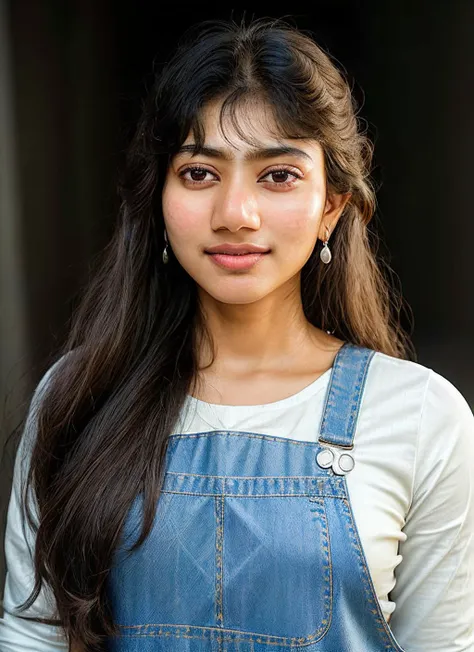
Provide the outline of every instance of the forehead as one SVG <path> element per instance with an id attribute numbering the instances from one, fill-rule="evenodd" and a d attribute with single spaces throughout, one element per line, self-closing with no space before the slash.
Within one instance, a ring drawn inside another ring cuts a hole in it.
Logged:
<path id="1" fill-rule="evenodd" d="M 237 105 L 225 107 L 222 113 L 222 101 L 216 100 L 205 105 L 202 109 L 199 116 L 201 123 L 207 137 L 222 139 L 228 138 L 236 141 L 236 145 L 240 143 L 243 134 L 245 134 L 245 140 L 258 140 L 278 137 L 281 131 L 278 127 L 275 117 L 271 108 L 268 104 L 260 100 L 241 100 Z"/>
<path id="2" fill-rule="evenodd" d="M 249 152 L 277 146 L 294 146 L 307 151 L 321 149 L 319 144 L 315 139 L 305 138 L 289 138 L 285 136 L 284 131 L 277 122 L 273 109 L 269 104 L 261 100 L 251 98 L 227 109 L 221 116 L 222 101 L 213 101 L 205 105 L 200 111 L 199 120 L 206 145 L 217 147 L 228 152 L 230 159 L 240 152 Z M 192 145 L 196 141 L 192 128 L 186 138 L 183 145 Z"/>

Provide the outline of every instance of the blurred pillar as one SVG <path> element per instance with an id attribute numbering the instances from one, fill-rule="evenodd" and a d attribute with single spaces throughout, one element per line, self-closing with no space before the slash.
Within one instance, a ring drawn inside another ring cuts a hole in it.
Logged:
<path id="1" fill-rule="evenodd" d="M 16 144 L 16 117 L 13 81 L 11 47 L 6 0 L 0 0 L 0 395 L 2 399 L 0 405 L 0 420 L 2 433 L 9 432 L 17 418 L 11 413 L 25 397 L 25 388 L 22 384 L 22 379 L 30 363 L 28 346 L 26 322 L 26 281 L 25 277 L 21 215 L 21 197 L 19 191 L 18 164 Z"/>
<path id="2" fill-rule="evenodd" d="M 11 467 L 6 458 L 8 454 L 3 445 L 6 434 L 12 431 L 18 420 L 17 410 L 26 397 L 25 375 L 30 363 L 26 323 L 26 299 L 23 260 L 23 242 L 20 215 L 21 210 L 17 169 L 15 107 L 8 8 L 5 0 L 0 0 L 0 398 L 0 453 L 4 463 L 1 468 L 7 470 L 0 487 L 0 531 L 3 532 L 9 493 L 3 489 L 11 484 Z M 0 560 L 0 573 L 4 570 L 4 558 L 3 553 Z"/>
<path id="3" fill-rule="evenodd" d="M 110 0 L 71 0 L 67 2 L 52 0 L 0 0 L 0 185 L 0 267 L 1 275 L 0 350 L 1 398 L 13 391 L 11 401 L 12 419 L 3 419 L 0 448 L 13 427 L 18 425 L 28 405 L 21 402 L 27 397 L 46 369 L 48 356 L 63 339 L 78 292 L 86 281 L 91 259 L 106 241 L 114 217 L 115 203 L 114 181 L 118 135 L 118 108 L 116 100 L 114 15 Z M 5 517 L 5 505 L 11 490 L 11 465 L 4 464 L 0 475 L 1 519 Z M 3 526 L 2 519 L 0 569 L 1 598 L 4 583 Z M 24 377 L 23 387 L 17 380 Z"/>

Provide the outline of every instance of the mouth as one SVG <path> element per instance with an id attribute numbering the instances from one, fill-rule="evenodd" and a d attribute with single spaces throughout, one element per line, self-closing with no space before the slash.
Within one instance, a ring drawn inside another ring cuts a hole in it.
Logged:
<path id="1" fill-rule="evenodd" d="M 251 268 L 271 252 L 269 250 L 264 252 L 231 253 L 212 253 L 206 252 L 209 256 L 219 267 L 231 270 L 247 270 Z"/>
<path id="2" fill-rule="evenodd" d="M 266 246 L 249 243 L 243 243 L 239 244 L 227 243 L 223 243 L 218 245 L 212 246 L 205 249 L 205 253 L 212 254 L 237 255 L 244 255 L 258 253 L 267 253 L 271 250 Z"/>

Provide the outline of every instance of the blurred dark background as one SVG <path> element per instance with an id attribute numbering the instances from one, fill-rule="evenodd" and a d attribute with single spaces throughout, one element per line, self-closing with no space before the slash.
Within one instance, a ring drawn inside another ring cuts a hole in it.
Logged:
<path id="1" fill-rule="evenodd" d="M 153 62 L 166 60 L 174 43 L 188 26 L 207 18 L 282 17 L 271 5 L 261 10 L 217 8 L 208 3 L 172 4 L 145 1 L 77 0 L 0 0 L 0 445 L 25 413 L 32 391 L 47 366 L 47 358 L 64 337 L 70 313 L 95 254 L 104 246 L 112 230 L 117 209 L 115 182 L 123 152 L 139 114 L 141 100 L 152 78 Z M 298 4 L 299 12 L 289 14 L 299 28 L 306 30 L 345 67 L 375 145 L 374 178 L 380 187 L 375 225 L 383 241 L 383 251 L 415 316 L 413 337 L 419 361 L 446 376 L 474 406 L 473 360 L 474 286 L 474 212 L 472 207 L 474 128 L 474 1 L 331 1 L 317 0 Z M 1 520 L 5 518 L 11 478 L 1 477 Z M 3 587 L 2 562 L 0 558 L 0 581 Z"/>

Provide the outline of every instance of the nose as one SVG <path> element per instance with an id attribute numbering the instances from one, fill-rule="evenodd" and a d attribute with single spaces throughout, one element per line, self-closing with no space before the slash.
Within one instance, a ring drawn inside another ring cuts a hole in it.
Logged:
<path id="1" fill-rule="evenodd" d="M 215 202 L 211 220 L 211 228 L 215 231 L 222 229 L 226 229 L 233 232 L 245 228 L 256 230 L 260 229 L 261 222 L 258 210 L 257 200 L 251 189 L 245 184 L 241 177 L 239 178 L 235 178 L 220 186 Z"/>

